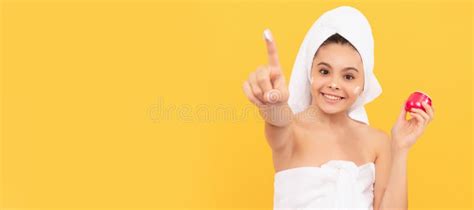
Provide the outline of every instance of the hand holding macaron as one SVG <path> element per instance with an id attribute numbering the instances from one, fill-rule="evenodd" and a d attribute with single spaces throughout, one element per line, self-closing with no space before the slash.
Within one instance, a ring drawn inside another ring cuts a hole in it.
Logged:
<path id="1" fill-rule="evenodd" d="M 434 119 L 434 109 L 432 106 L 432 102 L 430 97 L 425 94 L 421 92 L 417 91 L 417 92 L 412 93 L 401 109 L 401 112 L 396 122 L 391 131 L 392 137 L 392 148 L 396 151 L 402 151 L 407 152 L 416 141 L 423 133 L 428 124 Z M 406 115 L 408 111 L 412 117 L 408 120 L 406 120 Z"/>

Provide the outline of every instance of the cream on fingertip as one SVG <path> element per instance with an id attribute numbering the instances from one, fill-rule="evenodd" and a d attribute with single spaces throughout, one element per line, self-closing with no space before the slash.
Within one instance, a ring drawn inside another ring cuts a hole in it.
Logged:
<path id="1" fill-rule="evenodd" d="M 264 39 L 269 40 L 267 41 L 272 41 L 273 37 L 272 39 L 272 35 L 270 29 L 265 29 L 264 32 Z"/>

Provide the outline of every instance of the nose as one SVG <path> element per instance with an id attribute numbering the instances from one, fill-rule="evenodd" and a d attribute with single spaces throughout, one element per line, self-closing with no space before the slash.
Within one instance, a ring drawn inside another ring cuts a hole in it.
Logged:
<path id="1" fill-rule="evenodd" d="M 329 88 L 337 90 L 339 89 L 339 87 L 335 81 L 333 79 L 329 85 Z"/>

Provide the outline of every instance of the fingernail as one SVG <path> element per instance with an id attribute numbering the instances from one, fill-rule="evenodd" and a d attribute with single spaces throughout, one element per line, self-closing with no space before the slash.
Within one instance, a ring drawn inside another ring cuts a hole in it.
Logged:
<path id="1" fill-rule="evenodd" d="M 264 32 L 264 39 L 266 39 L 270 41 L 272 41 L 272 35 L 269 29 L 265 29 Z"/>

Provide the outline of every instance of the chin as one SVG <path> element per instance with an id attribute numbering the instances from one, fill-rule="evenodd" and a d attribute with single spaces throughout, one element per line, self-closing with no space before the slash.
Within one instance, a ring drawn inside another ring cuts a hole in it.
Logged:
<path id="1" fill-rule="evenodd" d="M 347 107 L 344 105 L 329 105 L 324 103 L 326 102 L 321 102 L 318 104 L 320 109 L 325 113 L 330 114 L 335 114 L 347 111 L 348 107 Z"/>
<path id="2" fill-rule="evenodd" d="M 321 110 L 325 113 L 328 114 L 337 114 L 345 112 L 347 112 L 347 109 L 345 107 L 343 108 L 326 107 L 321 107 L 320 105 Z"/>

